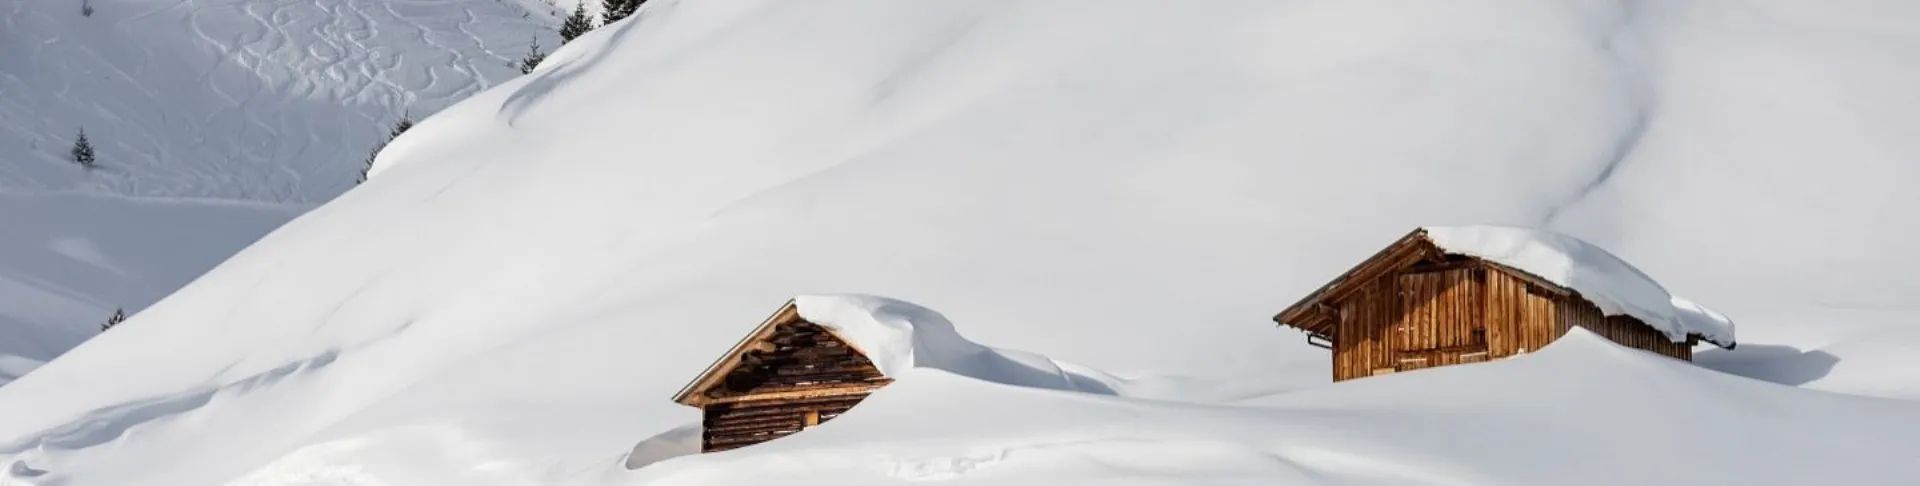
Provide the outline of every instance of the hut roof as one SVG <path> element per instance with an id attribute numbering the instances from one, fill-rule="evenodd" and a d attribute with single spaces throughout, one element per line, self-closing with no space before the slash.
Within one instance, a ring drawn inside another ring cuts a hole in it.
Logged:
<path id="1" fill-rule="evenodd" d="M 1058 389 L 1100 388 L 1097 384 L 1076 382 L 1074 374 L 1061 369 L 1053 360 L 1025 352 L 993 348 L 970 341 L 959 335 L 950 322 L 937 312 L 908 302 L 868 295 L 805 295 L 790 300 L 676 394 L 674 401 L 688 405 L 696 405 L 694 398 L 740 365 L 740 356 L 779 325 L 803 320 L 820 326 L 868 358 L 883 375 L 893 377 L 912 368 L 934 368 L 961 375 L 1014 385 Z"/>
<path id="2" fill-rule="evenodd" d="M 1465 257 L 1478 258 L 1502 270 L 1526 278 L 1555 291 L 1573 293 L 1594 304 L 1606 315 L 1629 315 L 1664 333 L 1673 342 L 1685 342 L 1691 335 L 1727 348 L 1734 345 L 1734 325 L 1727 317 L 1668 291 L 1642 272 L 1603 249 L 1573 237 L 1544 230 L 1496 226 L 1419 227 L 1275 316 L 1277 322 L 1311 331 L 1323 330 L 1330 316 L 1320 308 L 1323 303 L 1340 298 L 1360 285 L 1392 272 L 1424 262 L 1438 262 Z"/>

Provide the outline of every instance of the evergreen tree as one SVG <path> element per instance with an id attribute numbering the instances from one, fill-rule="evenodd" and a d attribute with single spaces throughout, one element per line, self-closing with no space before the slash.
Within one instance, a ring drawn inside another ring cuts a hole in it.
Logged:
<path id="1" fill-rule="evenodd" d="M 70 157 L 72 161 L 87 169 L 93 169 L 96 165 L 95 154 L 94 149 L 84 131 L 84 129 L 80 129 L 77 137 L 73 145 L 70 149 Z"/>
<path id="2" fill-rule="evenodd" d="M 537 37 L 534 37 L 532 41 L 528 52 L 520 62 L 519 66 L 522 73 L 525 74 L 531 73 L 546 56 L 541 50 Z"/>
<path id="3" fill-rule="evenodd" d="M 81 12 L 84 17 L 91 17 L 95 10 L 90 0 L 82 0 L 81 5 Z"/>
<path id="4" fill-rule="evenodd" d="M 563 23 L 559 31 L 563 44 L 585 34 L 594 28 L 592 21 L 584 9 L 584 0 L 577 4 L 573 12 Z"/>
<path id="5" fill-rule="evenodd" d="M 647 0 L 602 0 L 602 26 L 608 25 L 632 15 Z"/>
<path id="6" fill-rule="evenodd" d="M 363 164 L 362 170 L 356 184 L 365 182 L 368 178 L 372 166 L 379 152 L 393 140 L 413 126 L 413 122 L 408 114 L 403 114 L 402 118 L 396 122 L 394 126 L 390 128 L 389 136 L 374 146 L 370 151 Z"/>
<path id="7" fill-rule="evenodd" d="M 100 330 L 104 332 L 116 326 L 125 320 L 126 316 L 122 308 L 116 308 L 113 314 L 104 322 L 100 326 Z"/>

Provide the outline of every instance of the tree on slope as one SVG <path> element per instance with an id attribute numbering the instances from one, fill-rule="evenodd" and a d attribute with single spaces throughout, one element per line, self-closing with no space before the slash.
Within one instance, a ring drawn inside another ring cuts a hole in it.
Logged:
<path id="1" fill-rule="evenodd" d="M 563 23 L 559 31 L 563 44 L 585 34 L 594 28 L 592 20 L 584 9 L 584 0 L 577 4 L 573 12 Z"/>
<path id="2" fill-rule="evenodd" d="M 110 317 L 100 325 L 100 330 L 104 332 L 116 326 L 125 320 L 127 316 L 122 308 L 117 308 Z"/>
<path id="3" fill-rule="evenodd" d="M 69 154 L 72 161 L 87 169 L 92 169 L 96 167 L 96 162 L 94 149 L 83 128 L 79 132 L 70 150 Z"/>
<path id="4" fill-rule="evenodd" d="M 519 65 L 520 71 L 524 74 L 531 73 L 547 55 L 541 49 L 537 37 L 533 37 L 528 53 L 522 59 Z"/>
<path id="5" fill-rule="evenodd" d="M 632 15 L 647 0 L 602 0 L 602 26 L 606 26 Z"/>
<path id="6" fill-rule="evenodd" d="M 402 118 L 391 127 L 387 138 L 381 141 L 372 148 L 365 160 L 356 184 L 367 182 L 370 171 L 377 156 L 390 142 L 412 127 L 414 123 L 407 114 L 403 114 Z"/>

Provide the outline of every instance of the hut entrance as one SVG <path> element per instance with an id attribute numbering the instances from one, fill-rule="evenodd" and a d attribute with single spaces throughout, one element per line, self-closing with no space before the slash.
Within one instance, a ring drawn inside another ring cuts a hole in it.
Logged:
<path id="1" fill-rule="evenodd" d="M 1486 276 L 1480 267 L 1447 265 L 1436 269 L 1415 269 L 1374 286 L 1350 302 L 1340 314 L 1340 327 L 1355 331 L 1347 336 L 1363 336 L 1363 340 L 1352 340 L 1351 346 L 1362 346 L 1381 353 L 1372 357 L 1361 357 L 1360 361 L 1367 361 L 1361 377 L 1481 361 L 1488 357 L 1482 290 Z"/>

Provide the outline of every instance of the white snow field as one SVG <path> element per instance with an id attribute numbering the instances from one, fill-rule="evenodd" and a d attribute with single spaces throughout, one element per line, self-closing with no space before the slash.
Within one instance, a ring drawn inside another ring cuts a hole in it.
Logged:
<path id="1" fill-rule="evenodd" d="M 0 386 L 99 331 L 96 326 L 118 306 L 134 313 L 178 288 L 277 225 L 353 186 L 367 153 L 402 115 L 423 116 L 519 73 L 515 65 L 536 37 L 548 50 L 559 43 L 552 32 L 554 9 L 539 1 L 347 0 L 320 2 L 216 0 L 171 1 L 89 0 L 93 15 L 83 16 L 80 0 L 14 0 L 0 3 Z M 83 171 L 67 154 L 82 127 L 95 147 L 100 167 Z"/>
<path id="2" fill-rule="evenodd" d="M 569 44 L 534 73 L 486 90 L 431 117 L 383 152 L 375 179 L 276 230 L 175 294 L 0 390 L 0 482 L 39 485 L 204 485 L 863 484 L 1909 484 L 1920 476 L 1920 372 L 1910 360 L 1919 350 L 1920 264 L 1905 254 L 1920 241 L 1912 183 L 1920 180 L 1920 5 L 1903 2 L 1311 1 L 1139 2 L 651 0 L 637 17 Z M 1328 384 L 1327 355 L 1269 316 L 1414 227 L 1462 223 L 1539 227 L 1598 244 L 1661 284 L 1740 323 L 1737 350 L 1700 350 L 1701 367 L 1616 347 L 1578 332 L 1530 357 Z M 790 297 L 821 292 L 885 295 L 933 310 L 968 339 L 1122 385 L 1109 392 L 1044 389 L 916 367 L 842 418 L 784 440 L 717 454 L 676 458 L 698 413 L 669 401 L 676 390 Z"/>

